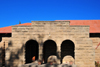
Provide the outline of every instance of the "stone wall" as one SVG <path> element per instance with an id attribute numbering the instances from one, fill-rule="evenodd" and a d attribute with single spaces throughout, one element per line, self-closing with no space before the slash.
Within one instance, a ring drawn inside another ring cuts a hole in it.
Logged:
<path id="1" fill-rule="evenodd" d="M 6 65 L 11 67 L 15 67 L 21 64 L 24 64 L 25 63 L 25 59 L 23 58 L 25 58 L 25 54 L 24 51 L 25 53 L 24 47 L 25 49 L 24 41 L 26 43 L 30 38 L 31 40 L 32 35 L 31 37 L 32 31 L 30 30 L 34 29 L 30 26 L 12 26 L 12 38 L 10 42 L 9 41 L 10 44 L 6 51 L 6 59 L 5 59 L 6 61 Z"/>
<path id="2" fill-rule="evenodd" d="M 8 46 L 8 42 L 10 41 L 11 37 L 2 37 L 2 41 L 0 43 L 2 44 L 0 46 L 3 47 L 4 45 L 4 41 L 5 43 L 5 48 L 9 47 Z"/>
<path id="3" fill-rule="evenodd" d="M 100 38 L 91 38 L 93 42 L 93 47 L 95 51 L 95 61 L 98 62 L 99 61 L 100 63 L 100 44 L 96 50 L 97 45 L 100 43 Z"/>
<path id="4" fill-rule="evenodd" d="M 2 47 L 0 47 L 0 61 L 0 66 L 2 66 Z M 2 45 L 1 41 L 0 43 L 0 46 Z"/>
<path id="5" fill-rule="evenodd" d="M 3 53 L 4 43 L 5 41 L 5 50 L 8 46 L 8 44 L 10 37 L 2 37 L 2 41 L 0 43 L 0 67 L 2 66 Z"/>
<path id="6" fill-rule="evenodd" d="M 75 64 L 79 66 L 80 67 L 94 67 L 94 51 L 92 45 L 93 47 L 92 41 L 89 37 L 89 26 L 70 26 L 70 23 L 67 21 L 32 21 L 32 26 L 12 26 L 12 37 L 10 43 L 11 45 L 7 48 L 6 53 L 6 64 L 7 66 L 10 65 L 10 67 L 16 67 L 22 65 L 20 64 L 25 64 L 25 44 L 28 40 L 32 39 L 37 41 L 39 44 L 39 59 L 42 59 L 43 55 L 43 43 L 48 40 L 54 40 L 57 45 L 57 55 L 59 56 L 58 63 L 60 63 L 61 53 L 61 43 L 66 40 L 70 40 L 74 43 L 75 47 L 75 51 L 74 49 L 75 55 Z"/>

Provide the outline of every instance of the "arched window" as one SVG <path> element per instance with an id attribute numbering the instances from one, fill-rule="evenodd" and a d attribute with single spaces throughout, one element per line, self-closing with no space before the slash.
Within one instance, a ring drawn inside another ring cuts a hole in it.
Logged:
<path id="1" fill-rule="evenodd" d="M 36 56 L 35 57 L 35 60 L 38 60 L 38 52 L 39 54 L 38 46 L 39 48 L 37 41 L 33 40 L 30 40 L 26 42 L 25 47 L 25 62 L 27 63 L 31 63 L 32 61 L 32 57 Z"/>
<path id="2" fill-rule="evenodd" d="M 50 55 L 56 55 L 57 48 L 56 43 L 52 40 L 48 40 L 44 42 L 43 47 L 43 57 L 44 63 L 47 63 L 47 60 Z"/>
<path id="3" fill-rule="evenodd" d="M 74 59 L 74 53 L 75 55 L 74 51 L 74 47 L 75 49 L 74 43 L 70 40 L 66 40 L 62 42 L 61 47 L 61 62 L 62 64 L 62 60 L 64 56 L 69 55 L 73 57 Z"/>

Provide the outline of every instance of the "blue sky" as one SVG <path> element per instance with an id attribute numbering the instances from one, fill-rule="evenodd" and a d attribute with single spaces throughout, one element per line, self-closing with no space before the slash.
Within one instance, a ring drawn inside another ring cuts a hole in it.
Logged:
<path id="1" fill-rule="evenodd" d="M 0 27 L 4 27 L 14 25 L 19 24 L 19 20 L 21 23 L 25 23 L 33 21 L 47 21 L 62 20 L 100 20 L 100 0 L 0 0 Z"/>

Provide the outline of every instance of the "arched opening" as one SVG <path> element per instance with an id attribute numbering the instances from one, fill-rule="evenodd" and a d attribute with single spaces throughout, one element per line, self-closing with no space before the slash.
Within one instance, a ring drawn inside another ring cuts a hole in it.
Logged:
<path id="1" fill-rule="evenodd" d="M 75 55 L 74 51 L 74 47 L 75 49 L 74 43 L 70 40 L 66 40 L 62 42 L 61 47 L 61 62 L 62 64 L 62 60 L 64 56 L 69 55 L 73 57 L 74 59 L 74 53 Z"/>
<path id="2" fill-rule="evenodd" d="M 38 52 L 39 54 L 38 49 L 38 45 L 37 41 L 33 40 L 30 40 L 26 42 L 25 47 L 25 60 L 26 64 L 29 63 L 33 62 L 32 61 L 32 57 L 36 56 L 35 57 L 35 60 L 38 60 Z"/>
<path id="3" fill-rule="evenodd" d="M 50 55 L 56 55 L 57 48 L 56 43 L 52 40 L 48 40 L 44 42 L 43 47 L 43 57 L 44 63 L 47 63 L 47 60 Z"/>

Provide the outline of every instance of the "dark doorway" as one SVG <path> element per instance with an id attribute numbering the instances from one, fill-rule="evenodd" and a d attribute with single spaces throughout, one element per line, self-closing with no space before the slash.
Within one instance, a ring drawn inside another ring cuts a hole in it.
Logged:
<path id="1" fill-rule="evenodd" d="M 43 55 L 44 63 L 47 63 L 47 60 L 50 55 L 56 55 L 56 52 L 57 48 L 56 43 L 52 40 L 48 40 L 44 42 L 43 47 Z"/>
<path id="2" fill-rule="evenodd" d="M 74 59 L 74 53 L 75 55 L 74 51 L 74 47 L 75 49 L 74 43 L 70 40 L 66 40 L 62 42 L 61 47 L 61 62 L 62 64 L 62 60 L 64 56 L 69 55 L 73 57 Z"/>
<path id="3" fill-rule="evenodd" d="M 33 40 L 30 40 L 26 42 L 25 47 L 25 60 L 26 58 L 25 62 L 27 63 L 31 63 L 32 61 L 32 57 L 36 56 L 35 57 L 35 60 L 38 60 L 38 52 L 39 54 L 38 49 L 38 45 L 37 41 Z"/>

